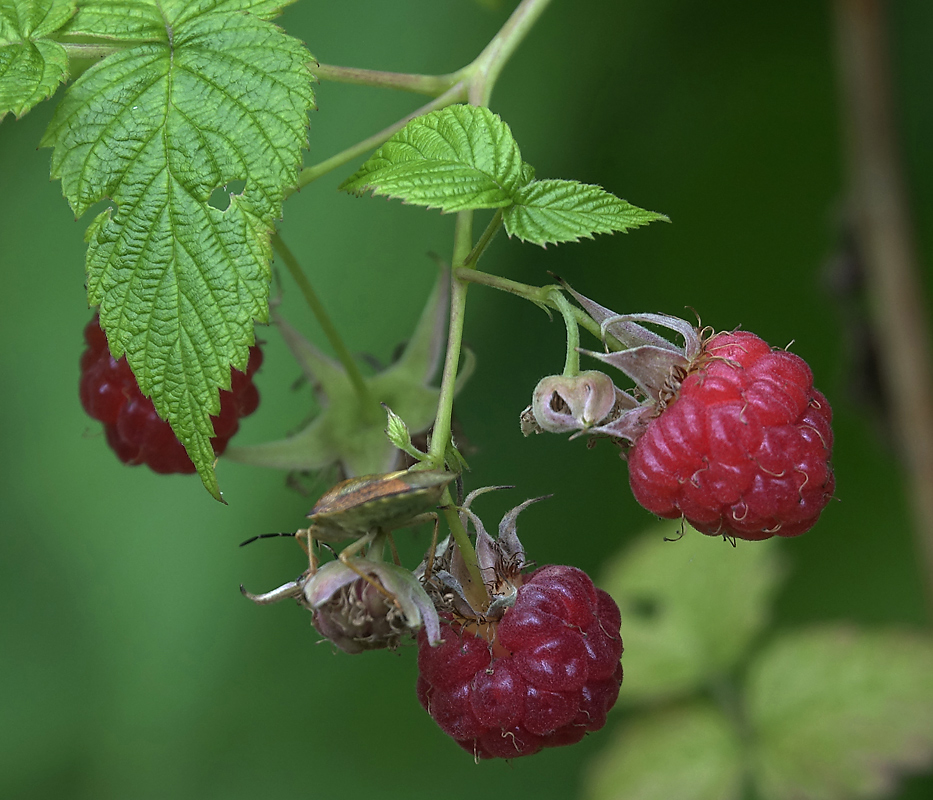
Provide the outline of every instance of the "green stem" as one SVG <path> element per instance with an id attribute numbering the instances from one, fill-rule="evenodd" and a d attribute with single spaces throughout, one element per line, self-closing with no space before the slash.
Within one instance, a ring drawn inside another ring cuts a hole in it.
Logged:
<path id="1" fill-rule="evenodd" d="M 433 428 L 429 457 L 432 466 L 438 469 L 443 468 L 446 449 L 451 436 L 451 425 L 452 409 L 461 351 L 465 309 L 468 284 L 452 275 L 451 286 L 450 316 L 447 347 L 436 416 Z M 454 252 L 452 261 L 455 266 L 461 264 L 471 251 L 473 211 L 458 212 L 455 230 Z"/>
<path id="2" fill-rule="evenodd" d="M 344 368 L 355 390 L 367 421 L 374 421 L 379 416 L 378 411 L 379 407 L 372 395 L 356 362 L 353 358 L 296 258 L 277 232 L 272 237 L 272 245 L 279 254 L 302 293 L 307 303 Z"/>
<path id="3" fill-rule="evenodd" d="M 440 76 L 400 73 L 344 67 L 316 63 L 310 70 L 318 80 L 382 88 L 394 89 L 437 97 L 457 83 L 459 79 L 459 73 Z"/>
<path id="4" fill-rule="evenodd" d="M 452 276 L 450 317 L 447 348 L 435 421 L 433 426 L 427 463 L 438 469 L 443 468 L 448 443 L 451 438 L 451 425 L 453 402 L 462 345 L 462 339 L 468 283 Z M 475 608 L 485 608 L 489 601 L 479 568 L 474 548 L 447 491 L 442 502 L 446 507 L 444 513 L 471 579 L 470 585 L 462 587 L 467 598 Z M 455 231 L 454 248 L 452 261 L 454 265 L 461 265 L 471 254 L 473 211 L 458 212 Z"/>
<path id="5" fill-rule="evenodd" d="M 449 492 L 441 499 L 445 504 L 444 515 L 451 532 L 451 536 L 456 544 L 462 556 L 470 578 L 469 585 L 462 585 L 464 595 L 473 608 L 479 610 L 485 610 L 490 602 L 489 594 L 485 587 L 482 575 L 477 562 L 473 545 L 466 530 L 462 524 L 457 509 L 452 503 Z"/>
<path id="6" fill-rule="evenodd" d="M 559 287 L 552 285 L 537 287 L 515 281 L 473 269 L 462 267 L 454 271 L 454 277 L 466 282 L 480 284 L 521 297 L 541 307 L 552 309 L 564 313 L 562 309 L 554 299 L 555 292 Z M 568 304 L 569 310 L 578 326 L 582 327 L 602 342 L 600 326 L 581 309 Z"/>
<path id="7" fill-rule="evenodd" d="M 382 144 L 414 118 L 465 99 L 466 89 L 462 83 L 457 83 L 441 95 L 386 128 L 331 157 L 300 172 L 295 186 L 285 191 L 285 198 L 326 174 L 356 159 Z"/>
<path id="8" fill-rule="evenodd" d="M 459 74 L 476 75 L 470 82 L 469 100 L 473 105 L 488 106 L 494 86 L 503 68 L 514 52 L 552 0 L 522 0 L 507 21 L 475 60 Z"/>
<path id="9" fill-rule="evenodd" d="M 563 377 L 576 377 L 579 373 L 579 354 L 578 350 L 580 343 L 579 328 L 574 314 L 576 310 L 558 289 L 554 288 L 550 295 L 553 299 L 564 320 L 567 334 L 567 347 Z"/>
<path id="10" fill-rule="evenodd" d="M 504 211 L 503 209 L 497 209 L 492 219 L 475 245 L 464 260 L 463 267 L 473 267 L 477 263 L 496 235 L 501 228 Z"/>

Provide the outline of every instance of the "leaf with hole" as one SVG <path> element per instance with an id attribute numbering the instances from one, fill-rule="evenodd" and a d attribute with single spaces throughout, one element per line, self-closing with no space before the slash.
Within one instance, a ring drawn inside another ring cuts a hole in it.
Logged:
<path id="1" fill-rule="evenodd" d="M 41 143 L 53 147 L 52 169 L 77 216 L 101 201 L 108 203 L 88 228 L 87 283 L 89 304 L 99 306 L 100 319 L 115 357 L 125 354 L 140 386 L 183 443 L 207 488 L 219 499 L 209 417 L 219 411 L 219 389 L 230 386 L 230 368 L 245 369 L 255 322 L 268 319 L 270 233 L 281 212 L 284 189 L 294 184 L 307 138 L 307 112 L 313 103 L 308 54 L 301 44 L 261 17 L 246 12 L 253 7 L 268 17 L 271 6 L 249 0 L 135 2 L 130 16 L 141 39 L 92 67 L 67 91 Z M 243 181 L 241 193 L 229 193 L 224 211 L 210 205 L 213 191 Z M 112 19 L 112 3 L 94 3 L 82 21 Z"/>

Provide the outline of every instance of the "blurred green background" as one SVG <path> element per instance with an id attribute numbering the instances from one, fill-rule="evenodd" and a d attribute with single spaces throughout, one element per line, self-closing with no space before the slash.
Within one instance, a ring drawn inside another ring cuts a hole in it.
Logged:
<path id="1" fill-rule="evenodd" d="M 83 287 L 84 230 L 92 215 L 74 222 L 57 183 L 49 183 L 49 152 L 36 149 L 53 107 L 47 102 L 18 122 L 9 116 L 0 126 L 0 264 L 2 275 L 0 542 L 0 798 L 89 798 L 290 797 L 467 798 L 523 792 L 541 798 L 573 797 L 602 737 L 597 733 L 579 745 L 512 762 L 475 764 L 430 721 L 415 699 L 415 649 L 350 657 L 318 644 L 306 613 L 290 604 L 259 609 L 239 596 L 239 583 L 260 592 L 294 577 L 302 570 L 302 554 L 288 539 L 236 547 L 255 533 L 296 529 L 313 500 L 286 487 L 283 474 L 222 462 L 218 474 L 229 506 L 214 503 L 194 477 L 164 477 L 119 464 L 77 401 L 81 330 L 90 316 Z M 897 456 L 876 420 L 851 393 L 846 317 L 826 288 L 825 270 L 838 246 L 845 185 L 830 6 L 803 0 L 774 4 L 672 0 L 555 2 L 506 68 L 492 100 L 540 176 L 592 182 L 673 220 L 639 231 L 544 250 L 499 237 L 482 266 L 526 283 L 546 283 L 548 269 L 617 311 L 699 312 L 704 323 L 722 330 L 742 325 L 807 358 L 835 411 L 837 497 L 813 532 L 780 545 L 791 574 L 778 599 L 775 629 L 822 619 L 921 626 L 926 619 Z M 455 412 L 473 449 L 468 486 L 516 484 L 476 505 L 489 526 L 524 497 L 557 494 L 522 515 L 521 538 L 538 563 L 574 563 L 597 577 L 606 560 L 652 521 L 632 500 L 616 449 L 553 437 L 520 438 L 517 419 L 539 377 L 563 367 L 563 326 L 515 298 L 473 288 L 465 337 L 480 363 Z M 353 349 L 386 360 L 412 326 L 435 273 L 429 253 L 449 257 L 454 219 L 383 200 L 355 199 L 335 192 L 353 166 L 321 179 L 288 201 L 281 228 Z M 305 2 L 288 9 L 280 23 L 325 63 L 433 74 L 456 70 L 478 53 L 511 11 L 462 0 Z M 921 0 L 890 4 L 900 127 L 924 263 L 933 249 L 933 106 L 933 5 Z M 394 121 L 422 101 L 380 90 L 325 84 L 311 119 L 309 165 Z M 309 389 L 291 387 L 299 373 L 274 329 L 259 329 L 267 357 L 258 379 L 263 404 L 242 427 L 239 444 L 275 439 L 300 424 L 311 409 Z M 318 333 L 286 276 L 283 314 L 312 337 Z M 933 779 L 921 776 L 904 782 L 899 798 L 933 797 Z M 412 552 L 426 545 L 423 534 L 402 534 Z"/>

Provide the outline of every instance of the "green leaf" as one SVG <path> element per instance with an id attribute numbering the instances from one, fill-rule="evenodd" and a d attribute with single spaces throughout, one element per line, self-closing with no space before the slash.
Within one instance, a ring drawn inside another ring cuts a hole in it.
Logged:
<path id="1" fill-rule="evenodd" d="M 165 20 L 156 4 L 145 0 L 98 0 L 94 2 L 82 2 L 77 13 L 65 28 L 64 33 L 75 36 L 85 36 L 103 39 L 116 39 L 124 42 L 141 41 L 163 41 L 165 37 Z"/>
<path id="2" fill-rule="evenodd" d="M 508 234 L 540 245 L 578 240 L 582 237 L 591 238 L 593 234 L 629 230 L 658 220 L 669 221 L 666 216 L 636 207 L 597 186 L 562 180 L 542 180 L 532 182 L 518 190 L 514 197 L 514 205 L 506 209 L 503 220 Z"/>
<path id="3" fill-rule="evenodd" d="M 749 720 L 756 732 L 755 773 L 763 800 L 843 800 L 879 797 L 890 793 L 895 787 L 898 772 L 927 767 L 933 758 L 933 637 L 893 630 L 867 631 L 840 626 L 791 633 L 778 639 L 761 654 L 752 668 L 748 682 L 746 707 Z"/>
<path id="4" fill-rule="evenodd" d="M 77 216 L 104 199 L 111 202 L 88 227 L 87 285 L 90 304 L 100 306 L 100 318 L 115 357 L 125 354 L 144 394 L 150 395 L 160 415 L 169 420 L 210 492 L 219 498 L 213 462 L 211 415 L 219 411 L 218 389 L 230 386 L 230 366 L 245 368 L 255 322 L 268 319 L 270 234 L 281 209 L 284 189 L 294 183 L 307 137 L 307 111 L 313 103 L 307 51 L 269 22 L 238 10 L 252 6 L 251 2 L 169 0 L 135 4 L 138 20 L 153 20 L 157 9 L 165 15 L 158 41 L 137 43 L 91 67 L 68 91 L 41 144 L 54 147 L 52 169 Z M 211 193 L 235 181 L 246 182 L 241 194 L 226 193 L 230 203 L 223 211 L 209 204 Z M 102 14 L 116 4 L 97 3 L 92 8 Z"/>
<path id="5" fill-rule="evenodd" d="M 782 574 L 775 541 L 749 542 L 739 540 L 734 547 L 720 538 L 705 536 L 688 527 L 682 538 L 677 538 L 681 523 L 661 523 L 614 560 L 600 584 L 615 598 L 622 612 L 625 682 L 619 704 L 653 700 L 688 694 L 734 666 L 746 650 L 752 638 L 767 623 L 771 603 Z"/>
<path id="6" fill-rule="evenodd" d="M 522 161 L 519 149 L 506 123 L 486 108 L 468 105 L 454 105 L 412 120 L 373 154 L 340 188 L 357 195 L 367 191 L 446 212 L 490 208 L 504 208 L 504 224 L 509 235 L 539 244 L 573 241 L 599 233 L 623 231 L 657 220 L 669 221 L 664 215 L 640 209 L 596 186 L 561 180 L 534 181 L 534 168 Z"/>
<path id="7" fill-rule="evenodd" d="M 741 746 L 735 731 L 723 713 L 711 705 L 698 703 L 653 713 L 626 722 L 620 732 L 596 758 L 586 779 L 585 800 L 738 800 L 741 796 L 742 769 Z"/>
<path id="8" fill-rule="evenodd" d="M 166 19 L 162 14 L 163 9 L 177 25 L 209 11 L 234 13 L 247 11 L 255 17 L 263 19 L 275 18 L 283 6 L 291 4 L 294 0 L 208 0 L 166 0 L 157 4 L 148 0 L 93 0 L 89 2 L 82 2 L 77 14 L 64 31 L 71 35 L 92 36 L 96 38 L 117 39 L 124 42 L 133 41 L 160 41 L 164 40 Z"/>
<path id="9" fill-rule="evenodd" d="M 48 38 L 66 23 L 75 12 L 75 0 L 0 0 L 0 121 L 11 110 L 18 119 L 44 99 L 51 96 L 59 84 L 66 81 L 68 58 L 63 46 Z"/>
<path id="10" fill-rule="evenodd" d="M 340 188 L 359 195 L 366 191 L 449 212 L 471 209 L 496 208 L 511 205 L 514 192 L 526 181 L 527 170 L 509 127 L 496 115 L 486 108 L 468 105 L 454 105 L 414 119 L 377 150 Z"/>
<path id="11" fill-rule="evenodd" d="M 383 402 L 383 406 L 387 414 L 387 422 L 385 433 L 388 440 L 395 448 L 407 454 L 420 461 L 424 455 L 413 446 L 409 429 L 403 419 L 396 414 Z"/>

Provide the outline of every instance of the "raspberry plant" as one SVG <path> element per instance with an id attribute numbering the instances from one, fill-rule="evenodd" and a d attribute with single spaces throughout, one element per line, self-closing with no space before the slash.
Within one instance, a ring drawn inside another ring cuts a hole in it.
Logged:
<path id="1" fill-rule="evenodd" d="M 616 314 L 558 282 L 537 288 L 477 269 L 497 231 L 541 247 L 639 227 L 667 217 L 633 205 L 598 186 L 536 176 L 507 125 L 490 107 L 493 88 L 509 57 L 548 4 L 546 0 L 524 0 L 485 50 L 466 68 L 444 76 L 401 75 L 320 65 L 299 42 L 271 23 L 282 4 L 263 0 L 163 0 L 159 2 L 14 0 L 0 3 L 0 112 L 21 116 L 73 75 L 41 144 L 52 149 L 52 171 L 77 217 L 102 200 L 109 204 L 89 224 L 86 270 L 89 305 L 97 307 L 111 362 L 125 358 L 139 391 L 171 427 L 211 495 L 221 498 L 214 468 L 224 392 L 236 389 L 236 372 L 251 374 L 256 323 L 275 322 L 325 408 L 299 432 L 267 444 L 229 448 L 232 460 L 286 470 L 339 469 L 343 477 L 382 489 L 404 463 L 444 477 L 435 499 L 451 533 L 413 571 L 383 559 L 395 523 L 405 522 L 398 498 L 385 504 L 349 503 L 362 521 L 323 532 L 321 510 L 296 534 L 309 553 L 308 568 L 299 579 L 252 599 L 264 603 L 292 597 L 309 610 L 319 633 L 348 652 L 395 646 L 420 630 L 419 699 L 447 733 L 477 757 L 512 757 L 576 740 L 602 726 L 621 684 L 619 614 L 612 599 L 571 566 L 533 568 L 514 534 L 515 510 L 493 541 L 474 514 L 447 487 L 468 468 L 453 432 L 453 400 L 474 367 L 461 342 L 469 283 L 495 287 L 558 313 L 568 326 L 564 373 L 542 378 L 522 419 L 523 431 L 576 432 L 612 440 L 631 461 L 633 490 L 650 512 L 694 521 L 706 533 L 753 539 L 801 533 L 813 524 L 834 492 L 829 405 L 801 360 L 765 348 L 759 356 L 803 375 L 794 412 L 758 421 L 767 431 L 719 463 L 689 444 L 672 461 L 698 457 L 671 481 L 661 455 L 651 477 L 644 438 L 672 423 L 716 369 L 696 327 L 656 314 Z M 370 193 L 458 215 L 452 254 L 400 359 L 367 378 L 343 344 L 303 269 L 275 229 L 288 194 L 376 149 L 341 186 L 354 195 Z M 315 166 L 301 168 L 315 78 L 402 89 L 431 96 L 427 104 L 396 124 Z M 338 360 L 329 359 L 269 307 L 270 260 L 275 249 L 329 339 Z M 635 389 L 620 389 L 606 373 L 580 369 L 580 327 L 597 338 L 595 356 L 634 379 Z M 451 684 L 435 664 L 459 647 L 477 657 Z M 768 510 L 750 521 L 740 506 L 754 481 L 767 483 Z M 772 413 L 746 395 L 751 381 L 731 397 L 733 426 L 745 425 L 746 404 L 762 417 Z M 773 435 L 786 461 L 766 462 L 760 439 L 783 425 L 794 432 Z M 337 559 L 319 566 L 317 541 L 349 542 Z M 652 330 L 659 325 L 679 332 L 685 344 L 675 344 Z M 474 237 L 475 212 L 492 212 L 484 231 Z M 689 498 L 690 486 L 719 502 L 702 506 Z M 737 347 L 730 369 L 752 372 Z M 736 461 L 758 472 L 735 481 Z M 715 490 L 703 485 L 705 471 L 716 475 Z M 779 389 L 793 382 L 764 377 Z M 543 673 L 565 675 L 549 684 Z"/>

